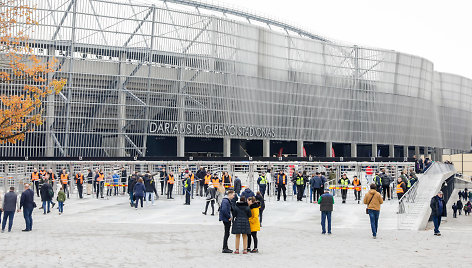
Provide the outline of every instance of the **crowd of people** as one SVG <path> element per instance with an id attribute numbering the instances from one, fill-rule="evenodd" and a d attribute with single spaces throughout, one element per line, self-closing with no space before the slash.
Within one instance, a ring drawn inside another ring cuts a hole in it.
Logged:
<path id="1" fill-rule="evenodd" d="M 459 190 L 458 193 L 458 201 L 454 203 L 452 207 L 453 211 L 453 217 L 455 218 L 457 217 L 457 213 L 462 216 L 462 210 L 464 210 L 464 214 L 467 216 L 471 214 L 472 208 L 472 203 L 471 205 L 472 197 L 472 192 L 471 192 L 466 188 L 463 190 Z M 462 199 L 465 203 L 465 206 L 462 201 Z"/>

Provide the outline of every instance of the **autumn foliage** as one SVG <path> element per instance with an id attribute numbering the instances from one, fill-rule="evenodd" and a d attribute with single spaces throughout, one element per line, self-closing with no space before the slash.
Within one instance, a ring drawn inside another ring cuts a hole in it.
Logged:
<path id="1" fill-rule="evenodd" d="M 55 58 L 44 62 L 35 55 L 25 31 L 33 31 L 37 23 L 33 18 L 34 8 L 22 5 L 16 0 L 0 0 L 0 106 L 0 143 L 10 142 L 15 143 L 19 140 L 24 140 L 25 134 L 43 123 L 42 114 L 42 101 L 50 94 L 58 94 L 66 83 L 65 79 L 57 80 L 48 78 L 55 70 L 57 62 Z"/>

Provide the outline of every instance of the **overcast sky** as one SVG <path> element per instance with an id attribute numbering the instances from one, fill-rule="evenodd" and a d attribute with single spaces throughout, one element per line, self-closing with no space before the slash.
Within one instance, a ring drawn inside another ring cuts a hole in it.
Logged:
<path id="1" fill-rule="evenodd" d="M 287 22 L 291 22 L 316 34 L 355 44 L 394 50 L 420 56 L 432 61 L 437 71 L 453 73 L 472 78 L 472 4 L 472 0 L 451 0 L 447 1 L 433 0 L 293 0 L 218 0 L 218 2 L 226 3 L 254 11 L 260 14 L 269 15 Z"/>

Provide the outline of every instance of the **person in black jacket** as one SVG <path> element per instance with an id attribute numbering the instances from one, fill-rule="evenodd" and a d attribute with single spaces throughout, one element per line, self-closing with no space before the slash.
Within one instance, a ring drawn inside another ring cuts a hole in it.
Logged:
<path id="1" fill-rule="evenodd" d="M 432 210 L 432 214 L 434 226 L 434 235 L 438 236 L 442 236 L 439 230 L 439 228 L 441 221 L 441 217 L 446 217 L 447 215 L 446 203 L 443 199 L 443 192 L 439 190 L 438 194 L 431 199 L 430 206 Z"/>
<path id="2" fill-rule="evenodd" d="M 25 184 L 24 188 L 26 189 L 21 193 L 20 204 L 20 208 L 18 211 L 19 213 L 23 207 L 23 215 L 25 219 L 26 227 L 23 231 L 23 232 L 27 232 L 32 231 L 32 227 L 33 223 L 32 214 L 33 210 L 36 205 L 34 202 L 34 192 L 30 189 L 30 185 L 29 184 Z"/>
<path id="3" fill-rule="evenodd" d="M 459 199 L 456 204 L 458 209 L 459 215 L 461 215 L 461 211 L 463 208 L 463 204 L 460 199 Z"/>
<path id="4" fill-rule="evenodd" d="M 93 176 L 93 173 L 91 169 L 88 170 L 87 181 L 87 185 L 86 187 L 87 195 L 91 195 L 92 193 Z"/>
<path id="5" fill-rule="evenodd" d="M 255 196 L 256 200 L 260 203 L 259 215 L 260 225 L 262 228 L 262 215 L 265 208 L 265 202 L 264 197 L 260 191 L 258 191 Z"/>
<path id="6" fill-rule="evenodd" d="M 136 171 L 135 174 L 131 175 L 128 179 L 128 191 L 130 202 L 131 207 L 134 207 L 134 187 L 137 182 L 138 178 L 137 173 Z"/>
<path id="7" fill-rule="evenodd" d="M 49 180 L 46 179 L 42 185 L 40 189 L 40 193 L 41 197 L 42 205 L 44 212 L 43 214 L 50 213 L 50 208 L 52 197 L 51 195 L 52 189 L 51 185 L 49 184 Z M 47 212 L 46 209 L 46 203 L 47 205 Z"/>
<path id="8" fill-rule="evenodd" d="M 216 189 L 212 186 L 214 185 L 210 184 L 205 194 L 207 198 L 206 197 L 206 202 L 205 211 L 201 213 L 205 215 L 207 214 L 208 207 L 211 202 L 212 214 L 210 215 L 214 216 L 214 207 L 216 196 Z"/>
<path id="9" fill-rule="evenodd" d="M 123 168 L 122 166 L 121 171 L 121 175 L 120 177 L 122 186 L 123 185 L 125 185 L 127 181 L 127 171 L 124 166 Z M 123 186 L 123 192 L 122 194 L 124 195 L 126 191 L 126 186 Z"/>
<path id="10" fill-rule="evenodd" d="M 390 176 L 386 174 L 386 172 L 384 168 L 382 168 L 382 172 L 379 176 L 381 177 L 383 201 L 387 197 L 389 201 L 391 198 L 390 184 L 392 181 L 391 177 Z"/>
<path id="11" fill-rule="evenodd" d="M 249 223 L 249 219 L 252 214 L 248 204 L 245 197 L 243 195 L 233 208 L 233 219 L 232 234 L 236 234 L 235 245 L 235 254 L 239 254 L 239 250 L 240 238 L 242 234 L 243 240 L 243 254 L 247 254 L 247 235 L 251 234 L 250 224 Z"/>
<path id="12" fill-rule="evenodd" d="M 229 249 L 228 244 L 228 239 L 230 235 L 230 231 L 232 219 L 231 213 L 232 211 L 231 207 L 231 202 L 234 198 L 235 194 L 233 190 L 229 190 L 227 193 L 227 196 L 223 198 L 219 212 L 219 221 L 222 221 L 224 225 L 224 233 L 223 246 L 222 253 L 232 253 L 233 251 Z"/>
<path id="13" fill-rule="evenodd" d="M 205 174 L 206 176 L 206 172 L 204 168 L 205 167 L 199 167 L 201 168 L 197 171 L 196 176 L 197 181 L 196 182 L 196 195 L 199 196 L 203 196 L 204 180 Z"/>
<path id="14" fill-rule="evenodd" d="M 237 196 L 238 196 L 239 198 L 240 194 L 242 187 L 241 180 L 236 176 L 235 175 L 234 186 L 234 190 Z"/>
<path id="15" fill-rule="evenodd" d="M 155 186 L 155 182 L 153 177 L 148 170 L 144 176 L 144 183 L 146 192 L 145 196 L 146 200 L 146 205 L 149 206 L 149 202 L 151 199 L 152 205 L 152 206 L 156 205 L 154 203 L 154 194 L 158 195 L 157 194 L 157 190 Z"/>
<path id="16" fill-rule="evenodd" d="M 184 188 L 186 200 L 184 204 L 185 205 L 190 205 L 190 203 L 192 187 L 191 179 L 188 174 L 185 174 L 184 177 Z"/>
<path id="17" fill-rule="evenodd" d="M 163 167 L 159 174 L 160 176 L 161 191 L 161 195 L 163 195 L 166 191 L 167 181 L 168 175 L 166 171 L 165 167 Z"/>

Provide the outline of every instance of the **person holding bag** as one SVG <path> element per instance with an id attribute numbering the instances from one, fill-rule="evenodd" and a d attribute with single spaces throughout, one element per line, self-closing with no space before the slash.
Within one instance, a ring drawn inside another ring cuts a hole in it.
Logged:
<path id="1" fill-rule="evenodd" d="M 371 227 L 372 231 L 373 239 L 376 239 L 378 227 L 378 221 L 380 213 L 380 208 L 383 203 L 383 199 L 379 192 L 377 191 L 377 187 L 374 183 L 370 185 L 370 191 L 366 194 L 364 198 L 364 202 L 367 206 L 366 210 L 366 214 L 368 214 L 370 218 Z"/>

